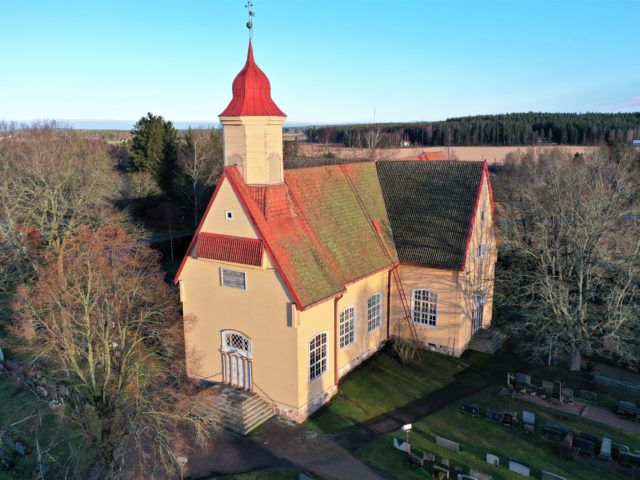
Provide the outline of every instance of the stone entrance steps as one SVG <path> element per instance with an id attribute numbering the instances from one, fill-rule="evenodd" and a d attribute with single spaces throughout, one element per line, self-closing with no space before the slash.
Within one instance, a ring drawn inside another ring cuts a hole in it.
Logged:
<path id="1" fill-rule="evenodd" d="M 501 347 L 508 337 L 506 334 L 497 330 L 489 328 L 482 328 L 472 336 L 467 348 L 475 351 L 493 354 Z"/>
<path id="2" fill-rule="evenodd" d="M 275 410 L 272 405 L 267 402 L 258 395 L 238 389 L 224 385 L 217 385 L 211 388 L 210 400 L 211 410 L 218 416 L 223 427 L 242 435 L 246 435 L 275 415 Z"/>

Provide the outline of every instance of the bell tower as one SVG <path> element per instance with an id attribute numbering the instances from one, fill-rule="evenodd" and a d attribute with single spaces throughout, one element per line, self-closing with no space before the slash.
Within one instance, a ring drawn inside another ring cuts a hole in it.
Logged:
<path id="1" fill-rule="evenodd" d="M 250 185 L 269 185 L 282 183 L 284 179 L 282 128 L 286 117 L 272 99 L 269 79 L 254 61 L 252 41 L 250 40 L 245 66 L 237 75 L 232 85 L 233 97 L 227 108 L 219 115 L 224 131 L 224 158 L 225 166 L 236 165 L 240 171 L 246 183 Z"/>

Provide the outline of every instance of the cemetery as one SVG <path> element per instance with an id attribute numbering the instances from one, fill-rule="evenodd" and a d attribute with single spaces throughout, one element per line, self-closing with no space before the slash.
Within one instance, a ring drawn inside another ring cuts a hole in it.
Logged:
<path id="1" fill-rule="evenodd" d="M 359 452 L 358 456 L 374 466 L 403 478 L 430 478 L 424 474 L 429 473 L 435 478 L 452 478 L 484 480 L 531 478 L 550 480 L 574 479 L 601 480 L 630 478 L 631 472 L 640 465 L 640 437 L 630 432 L 620 431 L 609 425 L 594 422 L 589 419 L 554 409 L 549 405 L 530 404 L 525 401 L 500 394 L 500 388 L 490 387 L 481 392 L 435 413 L 412 425 L 410 433 L 406 436 L 400 432 L 374 441 Z M 549 384 L 549 397 L 566 403 L 571 397 L 564 388 L 554 385 L 554 391 Z M 584 393 L 576 388 L 573 400 Z M 526 378 L 520 377 L 518 383 L 529 385 Z"/>

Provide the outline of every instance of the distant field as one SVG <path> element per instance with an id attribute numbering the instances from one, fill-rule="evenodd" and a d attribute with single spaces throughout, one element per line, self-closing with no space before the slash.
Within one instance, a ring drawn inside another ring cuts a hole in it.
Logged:
<path id="1" fill-rule="evenodd" d="M 509 152 L 525 151 L 533 147 L 535 153 L 556 148 L 561 148 L 573 153 L 586 153 L 599 148 L 594 146 L 562 145 L 564 146 L 525 146 L 478 146 L 446 147 L 413 147 L 389 149 L 383 149 L 379 151 L 379 159 L 411 159 L 424 152 L 442 151 L 458 160 L 469 161 L 485 160 L 490 164 L 501 164 Z M 367 149 L 341 147 L 337 146 L 330 146 L 329 151 L 340 158 L 365 158 L 369 153 Z M 325 151 L 324 145 L 316 144 L 300 144 L 299 151 L 301 156 L 319 157 L 323 155 Z"/>

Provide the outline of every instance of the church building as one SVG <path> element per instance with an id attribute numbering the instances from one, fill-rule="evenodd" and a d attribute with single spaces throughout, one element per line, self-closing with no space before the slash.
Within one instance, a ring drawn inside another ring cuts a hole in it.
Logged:
<path id="1" fill-rule="evenodd" d="M 391 340 L 403 338 L 447 355 L 461 356 L 475 333 L 490 326 L 496 245 L 491 184 L 486 162 L 461 162 L 441 160 L 384 161 L 351 163 L 334 159 L 293 159 L 283 163 L 283 125 L 287 116 L 272 99 L 269 79 L 256 64 L 250 41 L 246 63 L 233 82 L 233 99 L 219 116 L 224 130 L 224 171 L 175 279 L 183 306 L 188 375 L 194 379 L 225 384 L 257 394 L 275 407 L 278 413 L 301 422 L 336 394 L 341 378 Z"/>

